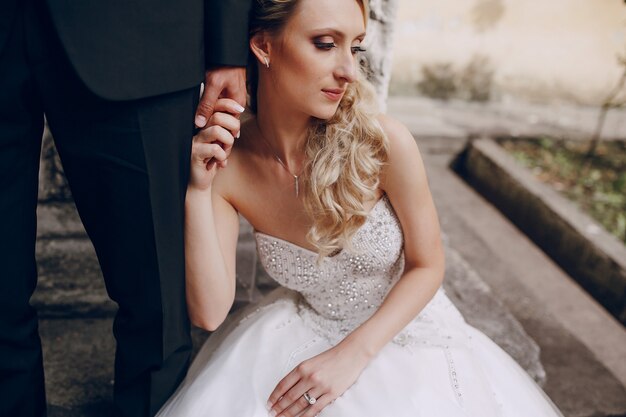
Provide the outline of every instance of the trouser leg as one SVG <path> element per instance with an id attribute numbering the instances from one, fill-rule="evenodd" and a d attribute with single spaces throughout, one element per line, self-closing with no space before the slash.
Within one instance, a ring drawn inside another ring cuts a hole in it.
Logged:
<path id="1" fill-rule="evenodd" d="M 130 416 L 152 415 L 170 394 L 184 375 L 191 348 L 184 290 L 183 216 L 194 103 L 193 96 L 198 92 L 192 91 L 126 106 L 119 106 L 102 121 L 90 120 L 87 114 L 81 114 L 82 121 L 64 119 L 55 112 L 48 112 L 48 120 L 81 218 L 96 250 L 110 297 L 120 305 L 113 326 L 117 344 L 115 368 L 115 395 L 117 404 Z M 98 107 L 99 118 L 105 110 Z"/>
<path id="2" fill-rule="evenodd" d="M 113 327 L 116 344 L 114 400 L 123 416 L 144 416 L 153 415 L 181 381 L 187 369 L 191 347 L 184 289 L 183 217 L 185 192 L 188 176 L 194 113 L 198 92 L 197 88 L 156 97 L 124 102 L 113 102 L 100 99 L 87 90 L 75 74 L 55 36 L 47 15 L 38 13 L 30 32 L 30 47 L 36 57 L 34 70 L 48 122 L 82 221 L 94 245 L 104 277 L 108 295 L 119 304 Z"/>
<path id="3" fill-rule="evenodd" d="M 35 257 L 36 215 L 39 162 L 43 124 L 43 114 L 28 64 L 24 41 L 24 27 L 23 10 L 15 18 L 8 40 L 0 52 L 0 312 L 0 416 L 45 416 L 45 400 L 41 345 L 38 330 L 36 311 L 30 306 L 29 301 L 36 286 L 37 276 Z"/>

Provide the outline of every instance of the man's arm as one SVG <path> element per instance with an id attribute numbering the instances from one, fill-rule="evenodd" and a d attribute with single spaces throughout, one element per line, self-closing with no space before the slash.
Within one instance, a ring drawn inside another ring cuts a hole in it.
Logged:
<path id="1" fill-rule="evenodd" d="M 207 69 L 218 66 L 226 66 L 245 67 L 248 60 L 248 21 L 252 0 L 206 0 L 204 7 L 204 38 L 205 60 Z"/>
<path id="2" fill-rule="evenodd" d="M 204 90 L 196 111 L 195 121 L 196 127 L 203 128 L 213 113 L 215 103 L 219 97 L 232 98 L 244 107 L 246 103 L 246 81 L 245 68 L 248 56 L 248 20 L 252 0 L 206 0 L 205 5 L 205 61 L 206 69 L 204 85 Z"/>
<path id="3" fill-rule="evenodd" d="M 246 66 L 248 55 L 248 21 L 252 0 L 205 0 L 205 61 L 207 69 L 217 66 Z"/>

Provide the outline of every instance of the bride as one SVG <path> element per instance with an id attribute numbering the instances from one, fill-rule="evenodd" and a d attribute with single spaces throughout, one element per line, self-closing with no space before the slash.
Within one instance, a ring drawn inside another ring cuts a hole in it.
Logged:
<path id="1" fill-rule="evenodd" d="M 392 119 L 375 113 L 372 89 L 359 75 L 357 54 L 361 52 L 368 12 L 363 0 L 255 0 L 251 16 L 250 47 L 256 63 L 250 73 L 251 109 L 256 115 L 240 125 L 239 116 L 244 109 L 230 99 L 219 99 L 209 127 L 194 138 L 191 174 L 186 200 L 186 292 L 191 323 L 209 330 L 217 330 L 200 350 L 184 382 L 161 409 L 158 416 L 246 416 L 418 417 L 561 416 L 560 412 L 521 367 L 481 332 L 468 325 L 443 292 L 444 258 L 437 215 L 418 148 L 407 128 Z M 238 213 L 253 225 L 259 257 L 268 273 L 282 286 L 258 303 L 223 323 L 234 300 Z"/>

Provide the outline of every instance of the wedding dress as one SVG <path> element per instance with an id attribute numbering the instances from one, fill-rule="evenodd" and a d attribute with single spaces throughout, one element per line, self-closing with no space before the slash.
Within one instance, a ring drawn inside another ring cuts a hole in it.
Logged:
<path id="1" fill-rule="evenodd" d="M 402 229 L 388 198 L 384 195 L 372 209 L 366 221 L 353 237 L 354 251 L 344 250 L 326 259 L 319 268 L 315 262 L 317 254 L 287 241 L 259 232 L 255 232 L 259 257 L 268 274 L 281 285 L 260 302 L 230 317 L 205 343 L 192 364 L 185 380 L 160 411 L 158 417 L 218 416 L 223 417 L 267 417 L 266 401 L 278 382 L 299 363 L 332 347 L 375 312 L 387 293 L 403 272 L 404 262 Z M 320 417 L 537 417 L 563 416 L 541 389 L 515 361 L 488 337 L 467 323 L 440 288 L 434 297 L 418 316 L 388 343 L 368 365 L 353 386 L 319 413 Z"/>

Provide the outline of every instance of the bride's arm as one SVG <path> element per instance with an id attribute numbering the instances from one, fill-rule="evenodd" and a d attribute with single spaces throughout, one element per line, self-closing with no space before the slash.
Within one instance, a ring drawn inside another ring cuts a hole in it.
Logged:
<path id="1" fill-rule="evenodd" d="M 417 146 L 411 134 L 402 124 L 386 117 L 381 117 L 380 122 L 390 141 L 389 162 L 383 173 L 381 187 L 385 190 L 400 221 L 404 236 L 405 269 L 402 276 L 390 291 L 379 309 L 364 323 L 333 348 L 302 363 L 281 380 L 270 396 L 268 405 L 274 413 L 284 417 L 292 416 L 297 411 L 306 409 L 301 417 L 313 417 L 327 405 L 345 392 L 356 380 L 369 361 L 424 308 L 434 295 L 443 281 L 445 265 L 438 218 L 429 188 L 423 163 Z M 309 408 L 302 396 L 305 391 L 319 399 Z"/>
<path id="2" fill-rule="evenodd" d="M 443 282 L 445 263 L 438 218 L 435 206 L 433 202 L 421 156 L 414 139 L 404 125 L 392 119 L 385 117 L 380 120 L 390 140 L 390 159 L 384 173 L 382 186 L 387 194 L 401 223 L 404 239 L 405 268 L 402 277 L 392 288 L 375 314 L 368 320 L 344 339 L 341 344 L 370 358 L 374 356 L 421 311 L 432 298 Z"/>
<path id="3" fill-rule="evenodd" d="M 220 193 L 224 188 L 224 177 L 229 175 L 223 171 L 217 172 L 218 164 L 226 168 L 224 162 L 233 143 L 233 134 L 239 131 L 239 121 L 235 116 L 227 114 L 226 111 L 237 114 L 236 102 L 226 99 L 219 99 L 217 106 L 223 103 L 224 108 L 217 108 L 210 122 L 213 126 L 199 133 L 193 140 L 190 180 L 186 193 L 184 230 L 187 308 L 191 322 L 196 326 L 212 331 L 216 329 L 224 320 L 233 303 L 235 294 L 235 281 L 236 248 L 239 230 L 239 221 L 237 212 L 233 207 Z"/>
<path id="4" fill-rule="evenodd" d="M 191 323 L 195 326 L 211 331 L 215 330 L 225 319 L 233 303 L 235 295 L 235 257 L 239 225 L 238 215 L 234 208 L 218 194 L 210 190 L 204 191 L 188 190 L 185 205 L 185 247 L 186 291 L 187 307 Z"/>

